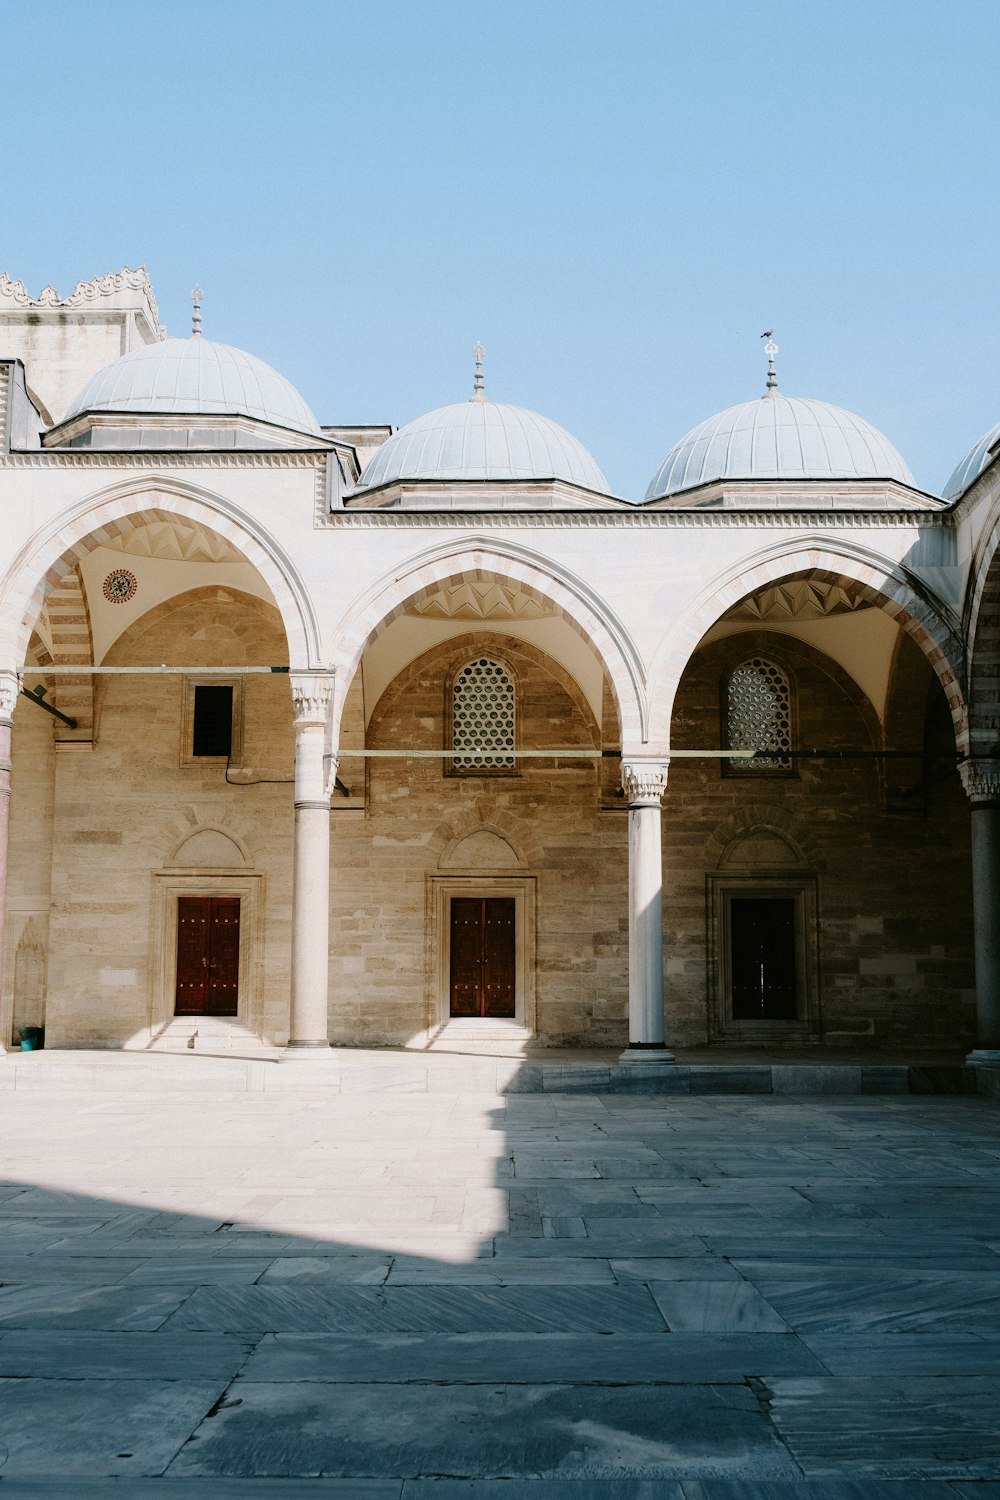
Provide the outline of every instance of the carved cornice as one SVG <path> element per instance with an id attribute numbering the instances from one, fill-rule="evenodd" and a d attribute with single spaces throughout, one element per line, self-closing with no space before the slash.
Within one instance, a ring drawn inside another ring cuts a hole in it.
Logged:
<path id="1" fill-rule="evenodd" d="M 334 672 L 321 673 L 292 673 L 289 680 L 292 693 L 296 728 L 311 725 L 325 726 L 329 719 L 334 683 Z"/>
<path id="2" fill-rule="evenodd" d="M 37 298 L 31 297 L 22 281 L 14 280 L 5 272 L 0 273 L 0 304 L 6 301 L 20 308 L 38 309 L 51 308 L 77 308 L 123 291 L 135 290 L 144 293 L 157 328 L 164 335 L 166 330 L 160 330 L 159 309 L 145 267 L 129 268 L 125 266 L 122 271 L 78 283 L 72 293 L 64 298 L 50 285 L 42 289 Z"/>
<path id="3" fill-rule="evenodd" d="M 621 781 L 630 807 L 659 807 L 667 784 L 669 762 L 663 761 L 623 761 L 621 768 Z"/>
<path id="4" fill-rule="evenodd" d="M 131 452 L 86 452 L 49 449 L 0 456 L 0 467 L 15 470 L 58 470 L 62 469 L 109 470 L 191 468 L 226 469 L 317 468 L 322 475 L 327 452 L 314 450 L 260 450 L 188 452 L 177 450 L 151 450 L 147 453 Z"/>
<path id="5" fill-rule="evenodd" d="M 964 790 L 970 801 L 974 804 L 978 802 L 1000 802 L 1000 761 L 987 759 L 981 760 L 967 760 L 960 763 L 959 770 Z"/>
<path id="6" fill-rule="evenodd" d="M 637 507 L 635 511 L 618 509 L 600 510 L 567 510 L 369 511 L 329 512 L 320 522 L 325 529 L 381 529 L 391 527 L 422 529 L 556 529 L 568 527 L 588 529 L 638 529 L 813 530 L 821 524 L 825 535 L 834 534 L 839 530 L 867 530 L 908 528 L 955 529 L 951 513 L 911 511 L 754 511 L 750 512 L 681 510 L 645 511 Z"/>

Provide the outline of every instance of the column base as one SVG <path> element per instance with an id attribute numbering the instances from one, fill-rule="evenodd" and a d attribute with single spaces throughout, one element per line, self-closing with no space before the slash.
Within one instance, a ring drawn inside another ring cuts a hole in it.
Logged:
<path id="1" fill-rule="evenodd" d="M 1000 1049 L 975 1049 L 965 1058 L 968 1066 L 989 1066 L 1000 1067 Z"/>
<path id="2" fill-rule="evenodd" d="M 638 1065 L 643 1066 L 667 1064 L 676 1064 L 675 1055 L 663 1044 L 653 1044 L 639 1043 L 630 1045 L 627 1049 L 621 1053 L 618 1060 L 620 1065 L 633 1066 Z"/>
<path id="3" fill-rule="evenodd" d="M 322 1058 L 330 1055 L 330 1044 L 328 1040 L 289 1040 L 286 1046 L 285 1057 L 303 1061 Z"/>

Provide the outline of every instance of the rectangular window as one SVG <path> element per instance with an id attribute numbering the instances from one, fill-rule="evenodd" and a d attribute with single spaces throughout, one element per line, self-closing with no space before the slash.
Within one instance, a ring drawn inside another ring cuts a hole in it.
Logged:
<path id="1" fill-rule="evenodd" d="M 231 685 L 196 685 L 194 689 L 192 736 L 192 755 L 196 757 L 231 757 L 233 745 L 233 689 Z"/>

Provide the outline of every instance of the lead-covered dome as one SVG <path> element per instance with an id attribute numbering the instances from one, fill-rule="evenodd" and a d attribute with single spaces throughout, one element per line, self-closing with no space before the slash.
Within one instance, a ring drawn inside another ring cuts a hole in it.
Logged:
<path id="1" fill-rule="evenodd" d="M 761 398 L 730 407 L 693 428 L 668 453 L 647 490 L 646 500 L 670 496 L 715 481 L 734 479 L 812 480 L 817 479 L 892 479 L 916 488 L 912 472 L 893 444 L 873 426 L 855 414 L 821 401 L 783 396 L 775 388 Z"/>
<path id="2" fill-rule="evenodd" d="M 146 414 L 189 414 L 242 415 L 298 432 L 323 436 L 315 417 L 291 383 L 268 364 L 243 350 L 194 335 L 187 339 L 170 338 L 134 350 L 99 370 L 71 403 L 63 422 L 87 412 L 104 412 Z"/>
<path id="3" fill-rule="evenodd" d="M 372 457 L 359 479 L 359 489 L 371 489 L 400 480 L 522 480 L 559 479 L 608 495 L 608 484 L 588 450 L 558 424 L 530 410 L 477 397 L 440 408 L 418 418 L 398 430 Z"/>
<path id="4" fill-rule="evenodd" d="M 965 454 L 951 475 L 942 493 L 946 500 L 953 500 L 963 493 L 989 464 L 1000 446 L 1000 422 L 998 422 Z"/>

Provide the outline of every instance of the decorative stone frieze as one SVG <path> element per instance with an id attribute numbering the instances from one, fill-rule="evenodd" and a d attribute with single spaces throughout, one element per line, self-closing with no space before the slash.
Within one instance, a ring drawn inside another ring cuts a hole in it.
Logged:
<path id="1" fill-rule="evenodd" d="M 125 266 L 121 271 L 78 283 L 72 293 L 63 298 L 51 284 L 42 289 L 37 298 L 32 298 L 22 281 L 13 279 L 5 272 L 0 273 L 0 306 L 5 302 L 19 308 L 78 308 L 125 291 L 140 291 L 146 297 L 161 339 L 166 336 L 166 330 L 159 326 L 159 311 L 154 294 L 144 265 L 133 269 Z"/>
<path id="2" fill-rule="evenodd" d="M 618 509 L 612 507 L 571 511 L 466 510 L 398 511 L 357 509 L 329 512 L 320 517 L 323 529 L 382 529 L 386 528 L 535 530 L 540 529 L 718 529 L 738 531 L 815 531 L 817 525 L 830 526 L 830 511 L 743 511 Z M 848 530 L 955 530 L 953 512 L 901 511 L 842 511 L 836 515 L 836 532 Z"/>
<path id="3" fill-rule="evenodd" d="M 623 761 L 621 771 L 622 785 L 630 807 L 659 807 L 667 784 L 669 762 L 663 761 Z"/>

